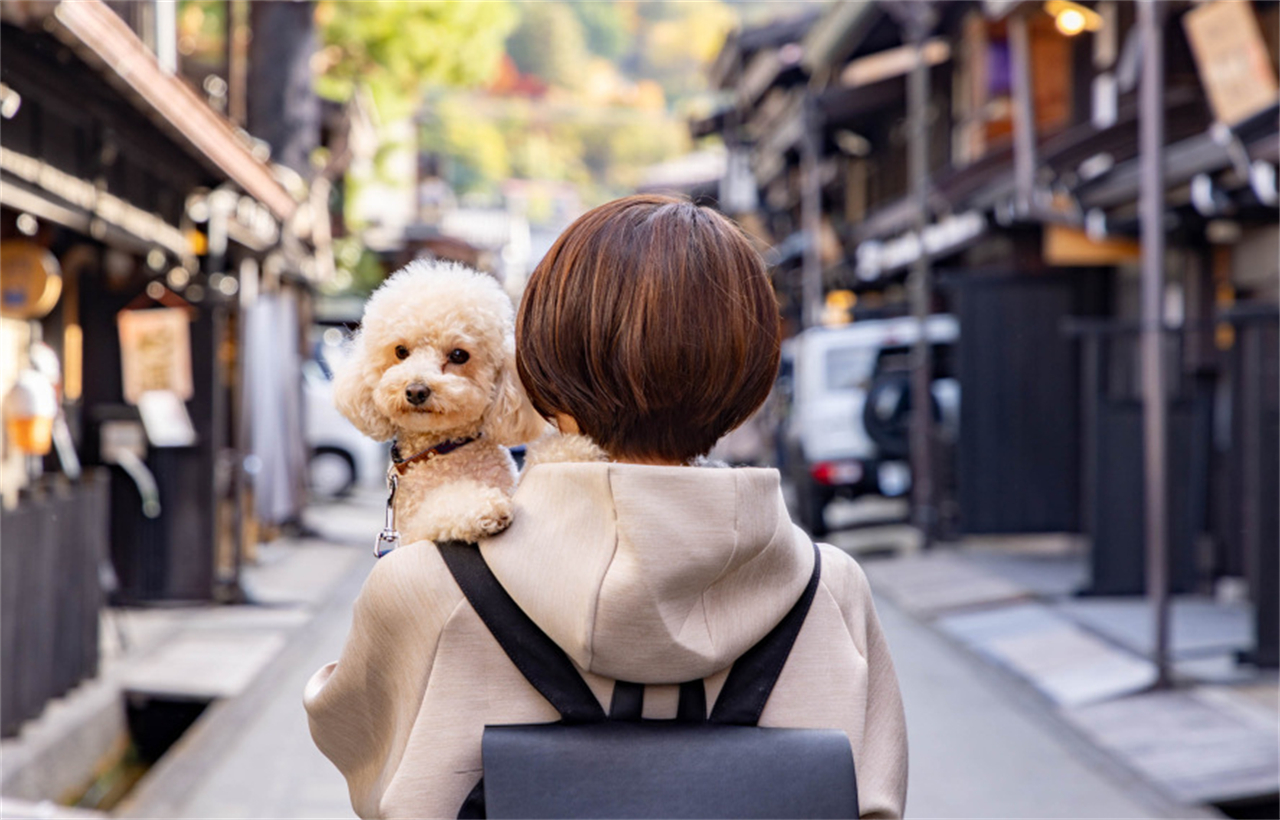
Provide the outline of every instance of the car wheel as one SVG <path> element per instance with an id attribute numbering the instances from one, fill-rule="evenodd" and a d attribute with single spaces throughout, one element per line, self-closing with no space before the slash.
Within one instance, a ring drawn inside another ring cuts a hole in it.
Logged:
<path id="1" fill-rule="evenodd" d="M 337 448 L 322 447 L 316 449 L 309 460 L 308 469 L 309 486 L 313 494 L 323 498 L 337 498 L 349 494 L 355 484 L 357 476 L 354 459 L 350 454 Z"/>

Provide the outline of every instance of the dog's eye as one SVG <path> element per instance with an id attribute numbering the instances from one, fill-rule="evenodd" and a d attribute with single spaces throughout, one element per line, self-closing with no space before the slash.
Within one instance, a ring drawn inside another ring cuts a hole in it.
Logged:
<path id="1" fill-rule="evenodd" d="M 403 345 L 398 345 L 395 349 L 395 354 L 398 359 L 405 360 L 410 354 L 409 349 Z"/>
<path id="2" fill-rule="evenodd" d="M 449 362 L 460 365 L 468 361 L 471 355 L 466 351 L 461 349 L 455 349 L 449 354 L 448 358 Z"/>

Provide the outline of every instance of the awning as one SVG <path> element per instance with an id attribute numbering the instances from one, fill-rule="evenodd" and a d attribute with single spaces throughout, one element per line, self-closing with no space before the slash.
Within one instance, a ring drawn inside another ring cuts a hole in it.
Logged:
<path id="1" fill-rule="evenodd" d="M 0 189 L 0 203 L 19 211 L 29 212 L 42 219 L 62 225 L 89 236 L 127 246 L 142 254 L 158 244 L 180 259 L 189 259 L 192 255 L 188 241 L 177 227 L 169 224 L 159 215 L 139 208 L 83 180 L 59 170 L 40 160 L 0 146 L 0 169 L 3 173 Z"/>
<path id="2" fill-rule="evenodd" d="M 912 231 L 885 241 L 871 240 L 860 243 L 856 251 L 856 272 L 860 280 L 873 281 L 895 271 L 906 268 L 919 259 L 922 253 L 937 257 L 953 254 L 973 244 L 986 233 L 988 223 L 984 213 L 977 211 L 967 211 L 963 213 L 946 216 L 925 227 L 922 234 Z"/>

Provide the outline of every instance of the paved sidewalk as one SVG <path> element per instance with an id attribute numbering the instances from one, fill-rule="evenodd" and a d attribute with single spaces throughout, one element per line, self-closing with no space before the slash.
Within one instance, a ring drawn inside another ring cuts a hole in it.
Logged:
<path id="1" fill-rule="evenodd" d="M 916 625 L 991 665 L 991 670 L 1022 683 L 1037 706 L 1080 742 L 1105 755 L 1116 772 L 1156 793 L 1167 806 L 1197 807 L 1244 800 L 1273 799 L 1280 786 L 1280 707 L 1276 674 L 1236 665 L 1233 654 L 1250 641 L 1248 613 L 1242 607 L 1188 596 L 1174 601 L 1172 657 L 1181 686 L 1169 692 L 1148 691 L 1156 676 L 1150 659 L 1151 610 L 1143 598 L 1074 598 L 1084 576 L 1079 546 L 1062 539 L 976 539 L 963 546 L 864 562 L 874 589 Z M 927 749 L 945 748 L 945 744 L 931 743 Z M 1073 816 L 1109 816 L 1082 812 Z"/>
<path id="2" fill-rule="evenodd" d="M 23 804 L 46 814 L 60 801 L 77 801 L 91 780 L 109 771 L 127 750 L 126 700 L 136 703 L 141 700 L 213 702 L 188 736 L 188 741 L 214 715 L 258 690 L 257 680 L 281 655 L 286 655 L 352 572 L 366 571 L 372 560 L 366 544 L 381 525 L 382 498 L 373 493 L 344 503 L 313 508 L 308 515 L 323 537 L 286 538 L 261 547 L 258 562 L 244 568 L 242 583 L 253 603 L 239 606 L 209 605 L 108 610 L 102 620 L 102 653 L 99 674 L 48 705 L 41 716 L 25 725 L 19 735 L 0 744 L 3 805 L 0 816 L 19 816 Z M 143 781 L 144 786 L 172 756 L 168 755 Z M 337 606 L 349 617 L 349 601 Z"/>
<path id="3" fill-rule="evenodd" d="M 304 683 L 317 668 L 337 657 L 350 622 L 351 606 L 366 574 L 361 562 L 352 564 L 323 607 L 241 696 L 213 707 L 161 761 L 115 814 L 120 817 L 196 818 L 354 818 L 343 778 L 312 744 L 301 700 Z"/>
<path id="4" fill-rule="evenodd" d="M 305 521 L 319 538 L 264 547 L 258 565 L 246 575 L 246 589 L 261 609 L 291 611 L 301 603 L 304 619 L 280 643 L 243 691 L 212 706 L 145 777 L 114 814 L 119 817 L 207 818 L 353 818 L 344 780 L 311 743 L 301 699 L 306 679 L 323 664 L 338 657 L 350 623 L 352 605 L 374 561 L 370 545 L 380 526 L 384 499 L 374 494 L 358 494 L 348 501 L 309 508 Z"/>
<path id="5" fill-rule="evenodd" d="M 989 668 L 882 596 L 876 604 L 892 651 L 907 714 L 910 762 L 907 816 L 911 818 L 1135 818 L 1207 816 L 1168 801 L 1140 781 L 1117 770 L 1108 760 L 1054 721 L 1031 693 Z"/>

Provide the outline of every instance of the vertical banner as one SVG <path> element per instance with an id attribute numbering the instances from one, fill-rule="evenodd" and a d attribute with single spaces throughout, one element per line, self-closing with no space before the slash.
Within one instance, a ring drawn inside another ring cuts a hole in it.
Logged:
<path id="1" fill-rule="evenodd" d="M 189 400 L 193 394 L 193 385 L 189 314 L 181 307 L 121 311 L 117 317 L 121 349 L 123 390 L 126 402 L 136 405 L 144 392 L 156 390 L 173 392 L 182 400 Z"/>

